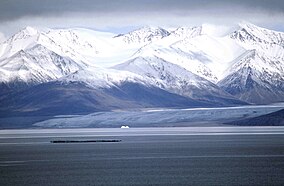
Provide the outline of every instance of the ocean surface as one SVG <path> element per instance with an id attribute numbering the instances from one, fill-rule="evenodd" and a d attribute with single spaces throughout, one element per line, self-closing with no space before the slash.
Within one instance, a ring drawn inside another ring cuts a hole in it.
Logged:
<path id="1" fill-rule="evenodd" d="M 0 130 L 0 185 L 48 185 L 52 186 L 61 185 L 95 185 L 175 185 L 284 185 L 284 127 L 178 127 L 176 128 L 147 128 L 111 129 L 40 129 L 18 130 Z M 118 142 L 67 143 L 52 143 L 49 141 L 58 140 L 66 141 L 70 140 L 77 141 L 104 140 L 122 140 Z"/>

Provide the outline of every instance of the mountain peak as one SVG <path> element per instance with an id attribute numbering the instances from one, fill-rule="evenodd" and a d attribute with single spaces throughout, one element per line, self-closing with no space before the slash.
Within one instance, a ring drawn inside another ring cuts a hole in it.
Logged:
<path id="1" fill-rule="evenodd" d="M 155 32 L 159 33 L 164 32 L 168 33 L 168 31 L 160 27 L 156 26 L 152 26 L 146 25 L 148 26 L 144 26 L 128 33 L 129 35 L 129 33 L 138 32 Z"/>
<path id="2" fill-rule="evenodd" d="M 230 35 L 231 38 L 236 39 L 240 42 L 245 44 L 258 46 L 263 49 L 267 48 L 267 45 L 280 45 L 280 48 L 283 44 L 284 38 L 284 33 L 271 30 L 257 26 L 251 23 L 246 22 L 242 21 L 239 25 L 240 28 L 234 32 Z M 268 53 L 270 52 L 269 50 Z"/>
<path id="3" fill-rule="evenodd" d="M 26 36 L 30 36 L 37 35 L 39 32 L 37 29 L 33 27 L 28 26 L 19 31 L 16 35 Z"/>
<path id="4" fill-rule="evenodd" d="M 239 25 L 239 29 L 238 30 L 240 31 L 244 31 L 252 35 L 253 35 L 257 34 L 254 32 L 262 32 L 266 30 L 267 32 L 268 30 L 257 26 L 249 22 L 243 21 L 238 24 Z"/>
<path id="5" fill-rule="evenodd" d="M 257 27 L 257 26 L 249 22 L 245 21 L 240 21 L 242 22 L 238 23 L 239 27 L 243 28 L 252 27 Z"/>
<path id="6" fill-rule="evenodd" d="M 29 26 L 28 26 L 23 29 L 25 32 L 30 34 L 33 35 L 38 33 L 38 30 L 36 28 Z"/>
<path id="7" fill-rule="evenodd" d="M 178 28 L 171 32 L 171 34 L 175 34 L 173 35 L 180 37 L 185 37 L 185 38 L 187 37 L 192 38 L 201 34 L 201 27 L 178 27 Z"/>
<path id="8" fill-rule="evenodd" d="M 116 37 L 122 37 L 125 43 L 147 43 L 151 42 L 155 40 L 158 40 L 162 38 L 170 35 L 170 32 L 160 27 L 146 26 L 139 29 L 129 32 L 126 34 L 121 34 Z"/>
<path id="9" fill-rule="evenodd" d="M 24 28 L 15 34 L 8 40 L 6 41 L 8 42 L 12 40 L 14 41 L 19 40 L 27 39 L 34 36 L 38 36 L 40 32 L 36 29 L 32 27 L 28 26 Z"/>
<path id="10" fill-rule="evenodd" d="M 240 29 L 244 29 L 248 31 L 253 31 L 251 32 L 255 31 L 268 32 L 272 33 L 277 31 L 272 30 L 258 26 L 250 22 L 245 21 L 241 21 L 238 25 L 239 25 Z M 282 32 L 277 32 L 279 33 L 280 33 Z"/>
<path id="11" fill-rule="evenodd" d="M 167 32 L 164 28 L 157 26 L 152 26 L 146 25 L 148 26 L 140 27 L 142 28 L 135 30 L 138 31 L 139 30 L 144 31 L 148 31 L 153 32 L 158 31 L 158 32 L 162 31 Z"/>

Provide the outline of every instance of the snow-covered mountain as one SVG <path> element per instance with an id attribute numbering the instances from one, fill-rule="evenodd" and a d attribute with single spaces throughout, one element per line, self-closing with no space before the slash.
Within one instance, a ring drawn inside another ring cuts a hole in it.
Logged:
<path id="1" fill-rule="evenodd" d="M 218 83 L 221 88 L 241 99 L 253 103 L 268 103 L 280 101 L 283 101 L 284 89 L 284 34 L 266 29 L 247 23 L 248 24 L 240 24 L 240 29 L 234 32 L 229 36 L 233 39 L 246 50 L 241 56 L 233 61 L 230 66 L 224 74 L 225 74 L 224 78 Z"/>
<path id="2" fill-rule="evenodd" d="M 61 56 L 41 45 L 37 44 L 27 49 L 21 50 L 14 54 L 12 56 L 1 61 L 1 66 L 0 71 L 2 72 L 0 75 L 1 81 L 6 83 L 13 82 L 21 82 L 29 84 L 37 84 L 52 81 L 50 80 L 55 80 L 59 78 L 74 72 L 82 68 L 86 68 L 86 65 L 72 60 L 66 57 Z"/>
<path id="3" fill-rule="evenodd" d="M 267 103 L 283 101 L 284 79 L 283 72 L 279 64 L 276 60 L 276 62 L 257 53 L 256 49 L 248 51 L 229 69 L 229 74 L 223 79 L 218 83 L 221 88 L 233 95 L 235 95 L 241 99 L 251 103 Z"/>
<path id="4" fill-rule="evenodd" d="M 154 57 L 139 57 L 121 64 L 115 66 L 114 68 L 120 70 L 125 70 L 148 78 L 152 84 L 158 87 L 169 91 L 176 94 L 206 102 L 213 103 L 217 105 L 223 105 L 239 102 L 227 93 L 221 90 L 218 86 L 207 80 L 185 69 L 178 65 L 169 62 L 156 56 Z"/>
<path id="5" fill-rule="evenodd" d="M 45 95 L 58 95 L 51 102 L 61 104 L 52 104 L 61 108 L 64 103 L 76 104 L 79 99 L 82 103 L 81 107 L 88 107 L 85 111 L 96 110 L 104 110 L 118 108 L 153 107 L 168 106 L 180 107 L 197 106 L 214 106 L 244 104 L 245 102 L 258 104 L 284 101 L 284 33 L 261 28 L 250 23 L 242 23 L 235 27 L 229 28 L 204 24 L 197 27 L 182 27 L 167 29 L 156 27 L 145 27 L 123 34 L 118 35 L 78 28 L 62 29 L 55 29 L 26 27 L 0 44 L 0 97 L 2 112 L 10 108 L 9 112 L 16 110 L 34 110 L 43 109 L 40 103 L 50 105 L 43 99 Z M 64 113 L 63 109 L 57 109 L 58 113 Z M 68 100 L 68 94 L 73 99 Z M 80 111 L 80 106 L 74 110 Z M 31 101 L 33 97 L 38 101 Z M 12 103 L 8 100 L 17 100 Z M 89 96 L 84 96 L 84 92 Z"/>

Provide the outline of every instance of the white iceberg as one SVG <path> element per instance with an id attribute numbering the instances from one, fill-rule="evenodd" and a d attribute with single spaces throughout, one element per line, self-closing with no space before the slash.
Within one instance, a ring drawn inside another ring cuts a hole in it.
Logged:
<path id="1" fill-rule="evenodd" d="M 121 128 L 129 128 L 129 126 L 125 125 L 126 126 L 122 125 Z"/>

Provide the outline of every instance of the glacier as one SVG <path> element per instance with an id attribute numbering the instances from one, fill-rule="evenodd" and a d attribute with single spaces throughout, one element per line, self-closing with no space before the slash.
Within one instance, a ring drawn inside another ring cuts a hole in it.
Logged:
<path id="1" fill-rule="evenodd" d="M 107 127 L 118 128 L 122 125 L 127 125 L 130 127 L 154 127 L 185 126 L 223 126 L 224 123 L 246 118 L 247 119 L 278 111 L 284 108 L 284 105 L 270 105 L 266 106 L 246 106 L 234 107 L 212 108 L 169 109 L 147 109 L 127 111 L 120 111 L 120 110 L 109 112 L 98 112 L 80 116 L 57 116 L 51 119 L 35 123 L 33 126 L 43 128 L 74 128 L 87 127 L 102 128 Z"/>

